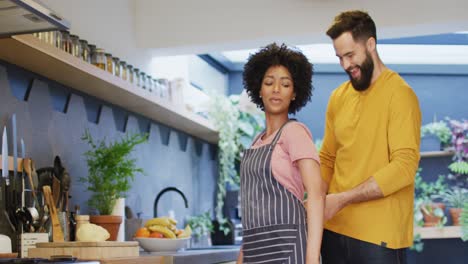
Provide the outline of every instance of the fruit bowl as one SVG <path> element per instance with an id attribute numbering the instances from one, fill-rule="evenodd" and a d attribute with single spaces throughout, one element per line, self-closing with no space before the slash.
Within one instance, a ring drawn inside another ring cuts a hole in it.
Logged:
<path id="1" fill-rule="evenodd" d="M 138 237 L 134 238 L 139 242 L 139 244 L 145 251 L 150 252 L 175 252 L 183 249 L 187 247 L 189 242 L 190 238 L 176 238 L 172 239 L 168 238 L 149 238 Z"/>

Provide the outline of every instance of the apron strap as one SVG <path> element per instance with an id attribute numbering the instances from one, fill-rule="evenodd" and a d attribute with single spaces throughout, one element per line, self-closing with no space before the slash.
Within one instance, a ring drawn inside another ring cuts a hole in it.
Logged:
<path id="1" fill-rule="evenodd" d="M 276 134 L 270 145 L 270 151 L 274 148 L 281 135 L 283 129 L 288 123 L 298 121 L 295 119 L 289 119 L 286 123 L 282 125 L 278 132 Z"/>

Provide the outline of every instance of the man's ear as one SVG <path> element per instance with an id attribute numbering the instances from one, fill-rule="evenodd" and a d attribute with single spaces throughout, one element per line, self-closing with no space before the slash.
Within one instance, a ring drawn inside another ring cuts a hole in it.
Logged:
<path id="1" fill-rule="evenodd" d="M 366 44 L 367 50 L 371 52 L 376 50 L 376 41 L 374 37 L 370 37 L 366 42 Z"/>

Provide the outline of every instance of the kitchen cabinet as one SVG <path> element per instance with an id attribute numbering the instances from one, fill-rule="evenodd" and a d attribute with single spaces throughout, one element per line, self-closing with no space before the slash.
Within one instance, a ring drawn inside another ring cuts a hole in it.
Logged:
<path id="1" fill-rule="evenodd" d="M 8 38 L 0 39 L 0 59 L 19 66 L 79 91 L 143 116 L 211 143 L 218 143 L 218 132 L 210 121 L 185 109 L 177 108 L 168 101 L 160 98 L 154 94 L 99 68 L 50 45 L 41 41 L 33 36 L 29 35 L 18 35 Z"/>

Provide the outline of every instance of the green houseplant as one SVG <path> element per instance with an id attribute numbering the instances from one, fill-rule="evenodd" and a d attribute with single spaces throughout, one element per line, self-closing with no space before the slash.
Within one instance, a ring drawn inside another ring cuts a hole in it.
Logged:
<path id="1" fill-rule="evenodd" d="M 87 185 L 87 190 L 92 193 L 88 201 L 88 205 L 98 211 L 100 215 L 110 215 L 118 198 L 125 197 L 126 192 L 130 189 L 131 183 L 134 179 L 136 173 L 143 173 L 143 169 L 136 167 L 136 160 L 129 157 L 135 146 L 147 141 L 147 135 L 135 134 L 131 135 L 127 134 L 119 140 L 108 143 L 104 140 L 95 141 L 87 129 L 81 139 L 89 144 L 90 149 L 84 153 L 87 163 L 88 169 L 88 173 L 86 177 L 81 177 L 79 180 Z M 110 241 L 115 239 L 113 232 L 115 227 L 110 228 L 103 223 L 103 227 L 107 229 L 111 235 Z M 111 217 L 112 221 L 118 222 L 118 217 Z M 102 221 L 99 218 L 94 221 Z"/>
<path id="2" fill-rule="evenodd" d="M 423 142 L 427 137 L 434 136 L 440 141 L 439 149 L 436 150 L 439 150 L 441 146 L 442 147 L 446 147 L 450 144 L 452 136 L 451 130 L 450 129 L 447 124 L 443 121 L 436 121 L 426 124 L 421 127 L 421 137 Z"/>
<path id="3" fill-rule="evenodd" d="M 219 160 L 219 176 L 217 184 L 216 215 L 216 220 L 218 221 L 220 229 L 225 235 L 230 231 L 228 227 L 228 221 L 224 217 L 222 212 L 227 185 L 236 186 L 240 183 L 240 176 L 236 167 L 240 162 L 242 149 L 243 150 L 249 147 L 253 139 L 258 133 L 264 129 L 264 118 L 263 114 L 249 99 L 245 91 L 240 95 L 232 95 L 229 97 L 217 94 L 211 94 L 211 104 L 209 110 L 209 117 L 213 122 L 219 131 L 219 139 L 218 144 L 219 152 L 218 156 Z"/>
<path id="4" fill-rule="evenodd" d="M 459 221 L 462 210 L 463 207 L 465 203 L 468 203 L 468 192 L 466 189 L 458 188 L 452 188 L 454 189 L 446 190 L 447 191 L 441 193 L 439 196 L 450 207 L 449 211 L 452 217 L 453 223 L 453 225 L 457 226 L 460 225 L 460 221 Z"/>

